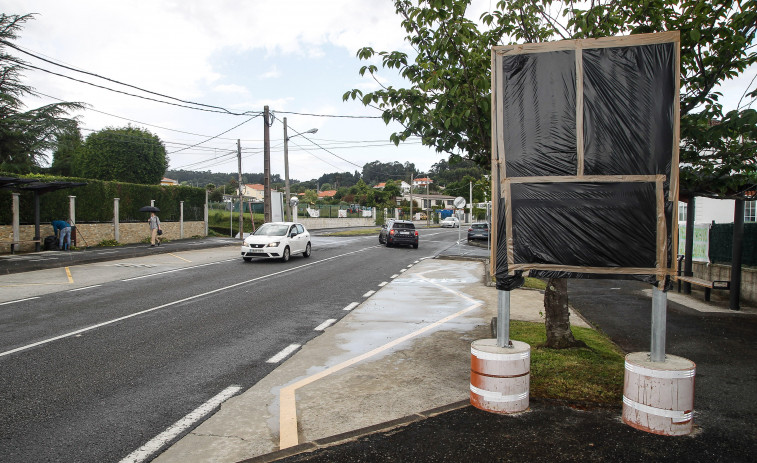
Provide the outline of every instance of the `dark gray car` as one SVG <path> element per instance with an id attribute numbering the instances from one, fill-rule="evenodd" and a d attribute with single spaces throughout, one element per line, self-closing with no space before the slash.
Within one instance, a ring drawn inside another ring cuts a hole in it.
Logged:
<path id="1" fill-rule="evenodd" d="M 475 239 L 488 240 L 489 236 L 489 227 L 488 223 L 472 223 L 468 230 L 467 240 L 470 241 Z"/>
<path id="2" fill-rule="evenodd" d="M 395 245 L 411 245 L 415 248 L 418 249 L 419 236 L 414 224 L 410 221 L 395 220 L 382 227 L 379 236 L 379 243 L 386 243 L 387 248 Z"/>

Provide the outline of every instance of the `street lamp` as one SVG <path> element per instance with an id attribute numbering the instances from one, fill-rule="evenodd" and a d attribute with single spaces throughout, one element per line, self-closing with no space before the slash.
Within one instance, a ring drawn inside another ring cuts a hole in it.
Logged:
<path id="1" fill-rule="evenodd" d="M 290 138 L 287 134 L 287 119 L 285 116 L 283 119 L 284 135 L 284 151 L 285 173 L 285 198 L 290 198 L 289 170 L 288 155 L 288 143 L 289 139 L 297 136 L 306 134 L 311 133 L 315 133 L 319 130 L 317 128 L 313 128 L 301 133 L 298 133 Z M 290 206 L 289 201 L 290 200 L 286 200 L 287 220 L 292 220 L 291 204 Z"/>

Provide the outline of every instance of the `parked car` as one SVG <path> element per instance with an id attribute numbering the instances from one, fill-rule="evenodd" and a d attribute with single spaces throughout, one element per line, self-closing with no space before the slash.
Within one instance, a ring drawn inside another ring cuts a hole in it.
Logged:
<path id="1" fill-rule="evenodd" d="M 419 245 L 419 235 L 414 225 L 411 221 L 395 220 L 382 227 L 379 236 L 379 243 L 385 243 L 388 248 L 394 245 L 411 245 L 417 249 Z"/>
<path id="2" fill-rule="evenodd" d="M 488 240 L 489 236 L 489 227 L 488 223 L 472 223 L 468 230 L 467 239 L 469 241 L 476 239 Z"/>
<path id="3" fill-rule="evenodd" d="M 307 259 L 311 254 L 311 247 L 310 234 L 302 224 L 289 222 L 270 222 L 262 225 L 253 233 L 246 238 L 241 248 L 241 254 L 244 260 L 248 262 L 255 258 L 279 258 L 284 262 L 288 261 L 292 254 L 300 254 Z"/>
<path id="4" fill-rule="evenodd" d="M 452 216 L 444 219 L 440 222 L 442 228 L 458 228 L 460 225 L 459 219 L 456 217 Z"/>

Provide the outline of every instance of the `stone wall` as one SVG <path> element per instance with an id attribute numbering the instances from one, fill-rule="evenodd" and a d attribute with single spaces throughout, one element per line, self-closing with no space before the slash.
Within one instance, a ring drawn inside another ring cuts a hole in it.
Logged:
<path id="1" fill-rule="evenodd" d="M 89 224 L 77 224 L 77 246 L 95 246 L 102 241 L 115 239 L 115 229 L 113 223 L 105 223 Z M 138 223 L 119 223 L 119 243 L 124 244 L 137 243 L 150 236 L 149 228 L 146 222 Z M 201 220 L 191 222 L 184 222 L 183 229 L 183 238 L 189 238 L 196 236 L 205 236 L 205 223 Z M 10 253 L 10 243 L 13 239 L 12 225 L 0 225 L 0 254 Z M 164 233 L 164 238 L 169 240 L 181 238 L 180 222 L 160 222 Z M 21 241 L 33 240 L 34 234 L 34 225 L 20 225 L 19 230 Z M 46 237 L 54 234 L 50 223 L 40 224 L 40 234 L 42 241 Z M 35 243 L 23 243 L 15 247 L 16 252 L 30 252 L 35 250 Z"/>
<path id="2" fill-rule="evenodd" d="M 693 262 L 692 271 L 694 277 L 712 281 L 719 280 L 730 281 L 731 277 L 731 270 L 730 265 L 716 264 L 709 264 L 701 262 Z M 749 267 L 742 266 L 741 285 L 741 301 L 746 303 L 753 304 L 757 304 L 757 269 Z M 720 295 L 724 297 L 729 297 L 729 292 L 720 290 L 712 290 L 713 295 Z M 697 285 L 692 285 L 692 289 L 697 289 Z"/>
<path id="3" fill-rule="evenodd" d="M 308 229 L 326 229 L 333 228 L 356 227 L 361 227 L 376 226 L 376 220 L 374 217 L 360 218 L 321 218 L 299 217 L 298 216 L 297 221 L 302 224 Z"/>

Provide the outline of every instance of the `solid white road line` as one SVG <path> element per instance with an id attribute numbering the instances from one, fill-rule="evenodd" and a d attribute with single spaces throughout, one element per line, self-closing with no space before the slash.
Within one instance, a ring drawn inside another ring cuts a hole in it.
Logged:
<path id="1" fill-rule="evenodd" d="M 217 407 L 242 389 L 240 386 L 230 386 L 190 413 L 144 445 L 127 456 L 119 463 L 140 463 L 148 459 L 166 444 L 188 429 Z"/>
<path id="2" fill-rule="evenodd" d="M 373 295 L 377 291 L 371 290 L 367 292 L 361 297 L 366 298 L 367 298 Z"/>
<path id="3" fill-rule="evenodd" d="M 302 346 L 298 344 L 292 344 L 287 347 L 266 361 L 266 363 L 278 363 L 286 358 L 290 355 Z"/>
<path id="4" fill-rule="evenodd" d="M 82 333 L 148 313 L 161 309 L 206 296 L 224 291 L 236 287 L 272 277 L 278 275 L 295 271 L 300 269 L 368 250 L 376 246 L 362 249 L 323 259 L 258 277 L 192 296 L 170 302 L 148 309 L 77 330 L 20 347 L 4 352 L 0 352 L 1 357 L 42 345 L 58 340 L 78 335 Z M 1 303 L 2 305 L 40 298 L 34 297 L 26 299 Z"/>
<path id="5" fill-rule="evenodd" d="M 388 282 L 387 281 L 383 281 L 385 282 L 381 282 L 381 283 L 377 285 L 380 287 L 382 287 L 388 284 Z"/>
<path id="6" fill-rule="evenodd" d="M 37 299 L 40 297 L 31 297 L 29 298 L 28 298 L 17 300 L 0 303 L 0 305 L 5 305 L 14 303 L 27 301 L 35 299 Z"/>
<path id="7" fill-rule="evenodd" d="M 323 331 L 328 327 L 337 321 L 336 319 L 328 319 L 314 329 L 314 330 L 319 331 Z"/>
<path id="8" fill-rule="evenodd" d="M 353 309 L 359 305 L 359 303 L 357 302 L 352 302 L 343 309 L 345 311 L 349 311 Z"/>
<path id="9" fill-rule="evenodd" d="M 79 288 L 68 290 L 68 292 L 72 292 L 84 290 L 99 287 L 103 285 L 97 284 L 97 285 L 93 285 Z"/>
<path id="10" fill-rule="evenodd" d="M 216 262 L 207 263 L 194 266 L 191 266 L 175 269 L 150 274 L 121 280 L 123 282 L 137 280 L 154 276 L 159 275 L 181 271 L 193 269 L 211 265 L 233 261 L 238 260 L 235 258 L 233 259 L 228 259 Z"/>

